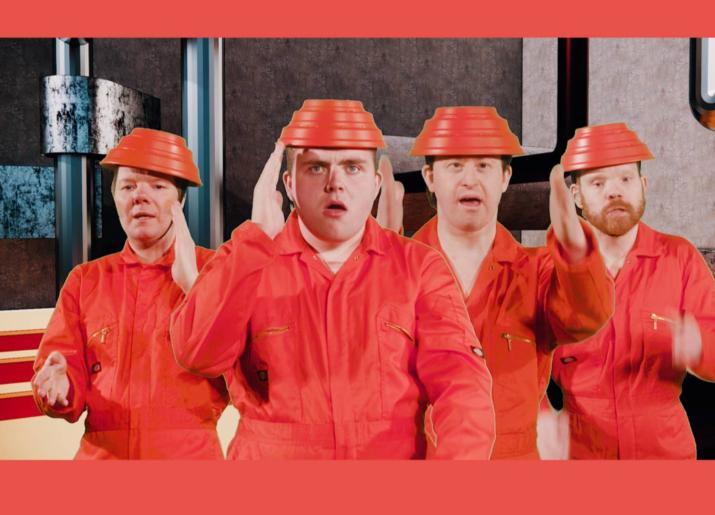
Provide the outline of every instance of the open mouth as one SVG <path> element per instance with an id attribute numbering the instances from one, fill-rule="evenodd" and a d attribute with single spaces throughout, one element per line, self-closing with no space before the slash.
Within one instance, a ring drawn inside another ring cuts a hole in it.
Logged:
<path id="1" fill-rule="evenodd" d="M 328 203 L 324 209 L 325 213 L 331 216 L 338 216 L 343 214 L 347 212 L 347 208 L 345 204 L 337 200 L 333 200 Z"/>
<path id="2" fill-rule="evenodd" d="M 459 199 L 460 205 L 467 207 L 473 207 L 471 208 L 479 207 L 482 203 L 482 199 L 477 196 L 464 196 Z"/>

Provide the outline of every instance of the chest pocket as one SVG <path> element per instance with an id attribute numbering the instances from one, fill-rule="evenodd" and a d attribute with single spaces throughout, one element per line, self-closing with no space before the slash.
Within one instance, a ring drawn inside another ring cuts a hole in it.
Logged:
<path id="1" fill-rule="evenodd" d="M 649 369 L 656 367 L 661 369 L 665 366 L 666 369 L 672 369 L 672 325 L 673 321 L 665 314 L 671 310 L 661 305 L 656 308 L 643 307 L 640 313 L 642 336 L 641 341 L 643 366 Z M 676 311 L 674 307 L 671 311 Z"/>
<path id="2" fill-rule="evenodd" d="M 531 327 L 524 323 L 512 319 L 502 318 L 493 326 L 487 354 L 487 364 L 494 382 L 493 391 L 495 406 L 498 411 L 512 410 L 527 404 L 530 410 L 537 402 L 537 392 L 539 388 L 536 338 Z"/>
<path id="3" fill-rule="evenodd" d="M 118 327 L 115 321 L 99 320 L 90 320 L 86 322 L 87 334 L 87 341 L 85 349 L 85 355 L 91 386 L 103 397 L 111 398 L 111 391 L 116 375 L 119 351 L 119 342 Z"/>
<path id="4" fill-rule="evenodd" d="M 386 304 L 380 308 L 376 317 L 378 341 L 378 349 L 380 378 L 379 382 L 383 417 L 388 417 L 392 415 L 396 405 L 410 388 L 416 388 L 414 381 L 416 366 L 415 323 L 413 310 L 393 304 Z"/>
<path id="5" fill-rule="evenodd" d="M 274 411 L 272 415 L 282 419 L 281 413 L 289 419 L 301 420 L 302 410 L 300 388 L 301 360 L 298 354 L 298 342 L 299 336 L 295 320 L 294 300 L 277 298 L 259 302 L 250 323 L 250 330 L 247 345 L 247 361 L 243 366 L 243 372 L 248 383 L 262 401 L 269 403 L 278 413 Z"/>

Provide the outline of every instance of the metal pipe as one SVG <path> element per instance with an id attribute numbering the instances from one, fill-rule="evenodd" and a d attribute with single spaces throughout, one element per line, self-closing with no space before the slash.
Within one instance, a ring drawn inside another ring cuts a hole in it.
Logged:
<path id="1" fill-rule="evenodd" d="M 92 210 L 87 207 L 93 205 L 93 172 L 89 169 L 90 163 L 86 156 L 75 154 L 64 154 L 55 157 L 55 168 L 56 250 L 56 283 L 58 292 L 72 268 L 89 259 L 91 240 L 91 216 Z M 55 73 L 59 75 L 78 75 L 89 76 L 91 72 L 91 44 L 88 40 L 72 38 L 56 38 L 55 43 Z"/>
<path id="2" fill-rule="evenodd" d="M 221 38 L 195 38 L 182 40 L 183 81 L 182 102 L 182 130 L 200 171 L 203 187 L 189 189 L 185 209 L 188 224 L 193 237 L 197 244 L 207 247 L 215 248 L 223 242 L 223 178 L 224 156 L 223 131 L 223 42 Z"/>

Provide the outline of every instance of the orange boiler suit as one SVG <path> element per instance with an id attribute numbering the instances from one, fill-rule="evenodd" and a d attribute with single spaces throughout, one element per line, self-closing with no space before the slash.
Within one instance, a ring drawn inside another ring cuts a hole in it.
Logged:
<path id="1" fill-rule="evenodd" d="M 465 300 L 472 324 L 483 346 L 487 364 L 493 379 L 493 398 L 496 416 L 496 439 L 492 459 L 539 459 L 536 443 L 536 423 L 539 406 L 548 385 L 552 352 L 556 345 L 578 342 L 594 334 L 607 322 L 613 311 L 614 299 L 613 286 L 599 252 L 596 240 L 588 225 L 582 221 L 588 244 L 588 253 L 580 262 L 571 265 L 566 261 L 552 230 L 547 233 L 547 246 L 537 248 L 527 248 L 520 245 L 502 225 L 498 223 L 493 247 L 484 259 L 470 293 Z M 437 233 L 437 217 L 434 217 L 415 233 L 414 238 L 442 252 Z"/>
<path id="2" fill-rule="evenodd" d="M 558 349 L 554 356 L 553 377 L 563 391 L 565 408 L 569 414 L 571 459 L 695 459 L 696 446 L 686 413 L 679 399 L 686 371 L 673 368 L 670 313 L 690 313 L 696 317 L 702 337 L 702 360 L 691 372 L 703 379 L 715 381 L 715 280 L 698 250 L 685 239 L 658 232 L 641 222 L 635 242 L 615 280 L 617 301 L 614 316 L 599 333 L 582 344 Z"/>
<path id="3" fill-rule="evenodd" d="M 228 402 L 228 391 L 223 379 L 208 380 L 187 372 L 176 363 L 169 339 L 169 316 L 185 295 L 172 279 L 173 247 L 157 262 L 150 264 L 140 263 L 127 241 L 122 251 L 75 267 L 67 278 L 41 344 L 34 367 L 37 373 L 52 351 L 60 351 L 67 360 L 70 385 L 69 406 L 50 406 L 34 392 L 38 407 L 49 416 L 64 418 L 74 423 L 87 408 L 86 428 L 75 458 L 82 459 L 122 458 L 127 459 L 199 458 L 222 459 L 223 455 L 216 430 L 216 423 Z M 196 254 L 199 270 L 212 255 L 213 251 L 197 247 Z"/>
<path id="4" fill-rule="evenodd" d="M 417 458 L 425 456 L 425 436 L 421 431 L 426 403 L 434 404 L 432 421 L 438 442 L 430 458 L 488 458 L 493 444 L 494 418 L 491 396 L 491 379 L 457 287 L 443 258 L 435 251 L 380 227 L 373 218 L 368 218 L 362 242 L 334 276 L 303 238 L 295 212 L 273 241 L 250 221 L 240 226 L 202 272 L 188 297 L 172 317 L 171 338 L 178 361 L 192 371 L 209 376 L 226 374 L 231 397 L 241 416 L 237 433 L 229 448 L 229 459 L 284 458 L 313 459 L 380 458 Z"/>

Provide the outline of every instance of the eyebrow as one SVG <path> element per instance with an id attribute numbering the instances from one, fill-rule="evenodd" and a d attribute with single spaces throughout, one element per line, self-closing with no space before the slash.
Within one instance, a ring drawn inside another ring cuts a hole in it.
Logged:
<path id="1" fill-rule="evenodd" d="M 329 164 L 327 161 L 316 158 L 312 158 L 314 159 L 310 159 L 302 161 L 301 166 L 312 165 L 318 165 L 325 166 Z"/>

